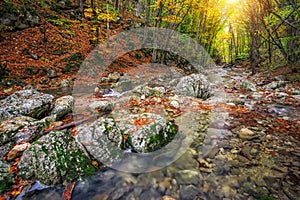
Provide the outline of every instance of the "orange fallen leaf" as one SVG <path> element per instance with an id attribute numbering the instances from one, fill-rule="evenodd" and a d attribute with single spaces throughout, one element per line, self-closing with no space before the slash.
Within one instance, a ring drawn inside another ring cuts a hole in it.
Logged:
<path id="1" fill-rule="evenodd" d="M 63 192 L 62 198 L 60 199 L 65 200 L 70 200 L 72 196 L 71 197 L 75 184 L 75 182 L 70 182 L 65 188 Z"/>

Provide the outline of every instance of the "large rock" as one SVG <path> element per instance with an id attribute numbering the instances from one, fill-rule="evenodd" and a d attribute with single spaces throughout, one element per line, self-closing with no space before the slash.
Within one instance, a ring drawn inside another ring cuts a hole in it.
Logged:
<path id="1" fill-rule="evenodd" d="M 211 96 L 211 86 L 209 82 L 205 76 L 201 74 L 191 74 L 191 75 L 183 77 L 180 80 L 176 87 L 176 94 L 181 95 L 189 96 L 203 99 L 205 100 Z"/>
<path id="2" fill-rule="evenodd" d="M 161 148 L 167 144 L 173 139 L 177 132 L 176 128 L 171 123 L 167 121 L 159 115 L 151 113 L 144 113 L 142 114 L 130 115 L 122 120 L 119 126 L 125 133 L 131 136 L 131 143 L 134 150 L 140 153 L 144 153 L 151 152 L 157 150 Z"/>
<path id="3" fill-rule="evenodd" d="M 18 14 L 16 13 L 5 13 L 0 19 L 0 25 L 5 26 L 6 26 L 11 29 L 22 29 L 35 26 L 40 25 L 41 21 L 39 17 L 38 16 L 27 11 L 28 12 Z"/>
<path id="4" fill-rule="evenodd" d="M 82 176 L 89 175 L 95 171 L 95 167 L 91 163 L 91 161 L 84 149 L 75 139 L 73 136 L 64 131 L 54 131 L 42 137 L 33 144 L 24 152 L 18 165 L 19 171 L 19 176 L 25 179 L 32 179 L 39 180 L 46 185 L 50 185 L 63 183 L 65 184 L 78 178 Z"/>
<path id="5" fill-rule="evenodd" d="M 159 115 L 150 113 L 146 113 L 142 114 L 134 114 L 122 116 L 116 119 L 101 117 L 90 125 L 83 125 L 78 127 L 78 138 L 86 148 L 89 153 L 101 162 L 103 162 L 110 165 L 122 159 L 124 155 L 124 150 L 129 148 L 139 153 L 144 153 L 154 151 L 166 145 L 173 139 L 177 132 L 176 128 L 169 122 L 164 119 Z"/>
<path id="6" fill-rule="evenodd" d="M 100 118 L 94 122 L 90 125 L 82 125 L 77 127 L 78 140 L 84 145 L 88 152 L 98 160 L 106 164 L 112 164 L 122 158 L 123 152 L 121 149 L 122 136 L 121 131 L 117 126 L 114 120 L 109 118 Z"/>
<path id="7" fill-rule="evenodd" d="M 10 166 L 10 165 L 4 162 L 0 159 L 0 176 L 1 174 L 0 179 L 0 194 L 7 190 L 10 186 L 14 184 L 14 178 L 13 174 L 11 174 L 8 170 Z"/>
<path id="8" fill-rule="evenodd" d="M 57 115 L 57 118 L 60 118 L 67 114 L 71 112 L 74 104 L 74 98 L 71 96 L 64 96 L 59 98 L 55 101 L 54 106 L 51 112 L 52 115 Z"/>
<path id="9" fill-rule="evenodd" d="M 110 101 L 102 100 L 104 101 L 94 101 L 89 105 L 88 110 L 94 113 L 107 112 L 109 112 L 113 110 L 114 106 L 114 104 Z"/>
<path id="10" fill-rule="evenodd" d="M 51 104 L 52 101 L 54 97 L 52 95 L 48 94 L 44 94 L 37 91 L 33 89 L 27 89 L 29 90 L 24 90 L 18 91 L 14 93 L 5 99 L 1 100 L 0 103 L 0 120 L 3 120 L 23 115 L 28 116 L 35 118 L 40 119 L 49 111 Z"/>

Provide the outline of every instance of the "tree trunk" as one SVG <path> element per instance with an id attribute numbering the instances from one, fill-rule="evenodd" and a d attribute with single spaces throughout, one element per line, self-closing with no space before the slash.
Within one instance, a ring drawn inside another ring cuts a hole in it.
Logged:
<path id="1" fill-rule="evenodd" d="M 150 0 L 146 0 L 145 10 L 146 8 L 145 13 L 146 11 L 145 16 L 146 14 L 145 19 L 145 25 L 147 28 L 150 24 L 150 2 L 151 4 Z"/>

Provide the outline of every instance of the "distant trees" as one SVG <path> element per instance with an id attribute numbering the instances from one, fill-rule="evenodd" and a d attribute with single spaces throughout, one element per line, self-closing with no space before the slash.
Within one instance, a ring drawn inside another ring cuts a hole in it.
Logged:
<path id="1" fill-rule="evenodd" d="M 244 0 L 241 6 L 243 9 L 242 15 L 238 16 L 243 20 L 241 22 L 242 28 L 246 29 L 248 33 L 248 39 L 244 37 L 245 43 L 248 43 L 249 47 L 249 56 L 253 74 L 255 73 L 257 68 L 261 63 L 268 64 L 272 67 L 275 67 L 286 64 L 292 64 L 300 61 L 300 23 L 299 14 L 300 2 L 297 3 L 293 0 Z M 240 34 L 239 29 L 235 29 L 236 34 Z"/>
<path id="2" fill-rule="evenodd" d="M 236 2 L 225 0 L 126 0 L 122 1 L 118 0 L 87 0 L 93 7 L 98 6 L 107 17 L 111 16 L 111 6 L 117 12 L 121 14 L 130 12 L 138 17 L 143 18 L 145 26 L 162 27 L 179 31 L 192 37 L 209 52 L 212 57 L 219 61 L 234 62 L 249 58 L 252 68 L 253 75 L 262 63 L 267 64 L 273 67 L 287 63 L 294 63 L 299 62 L 300 56 L 300 40 L 299 36 L 300 32 L 300 21 L 299 17 L 300 11 L 300 2 L 295 0 L 237 0 Z M 107 20 L 107 26 L 109 30 L 109 20 Z M 77 1 L 82 2 L 82 0 Z"/>

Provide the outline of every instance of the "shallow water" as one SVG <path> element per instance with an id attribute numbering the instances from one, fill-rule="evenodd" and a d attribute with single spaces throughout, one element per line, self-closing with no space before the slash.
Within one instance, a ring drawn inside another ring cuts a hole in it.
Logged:
<path id="1" fill-rule="evenodd" d="M 225 121 L 230 120 L 234 124 L 235 120 L 230 118 L 225 110 L 215 111 L 213 117 L 213 121 L 203 137 L 195 138 L 194 141 L 183 155 L 177 160 L 165 168 L 159 169 L 155 171 L 146 173 L 126 173 L 118 171 L 108 167 L 98 171 L 95 175 L 82 180 L 77 181 L 71 198 L 77 200 L 88 199 L 190 199 L 279 199 L 299 199 L 300 183 L 300 166 L 299 162 L 300 158 L 300 142 L 293 136 L 285 136 L 280 133 L 276 134 L 268 135 L 262 131 L 259 133 L 262 137 L 251 140 L 243 140 L 233 131 L 226 129 L 224 125 Z M 22 194 L 22 199 L 61 199 L 64 188 L 62 185 L 51 187 L 38 187 L 35 185 L 33 189 Z M 291 117 L 295 120 L 300 120 L 299 111 L 293 107 L 287 106 L 282 106 L 277 105 L 269 105 L 270 113 L 277 117 Z M 236 98 L 235 95 L 225 95 L 221 93 L 210 100 L 211 103 L 224 102 Z M 57 96 L 71 94 L 72 90 L 57 90 L 51 92 Z M 225 84 L 222 79 L 218 78 L 216 87 L 221 87 Z M 222 76 L 227 73 L 223 70 L 219 70 Z M 251 105 L 251 102 L 244 102 Z"/>

